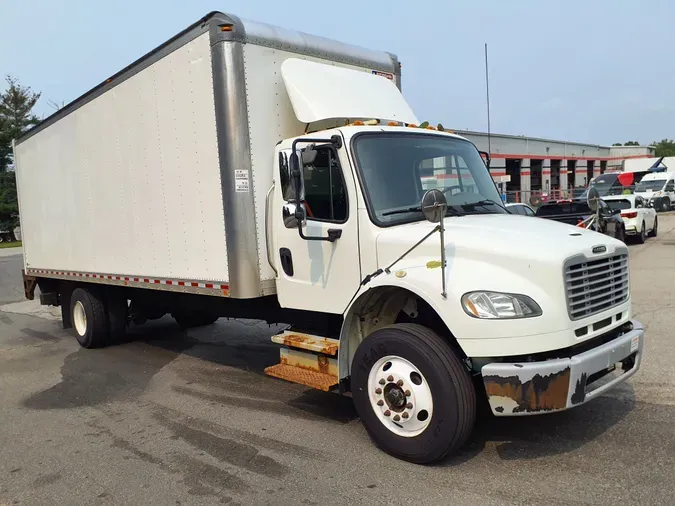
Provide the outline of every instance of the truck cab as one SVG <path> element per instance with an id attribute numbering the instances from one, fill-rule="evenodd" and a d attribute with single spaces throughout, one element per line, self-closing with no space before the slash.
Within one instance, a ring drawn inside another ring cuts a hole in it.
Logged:
<path id="1" fill-rule="evenodd" d="M 476 400 L 486 399 L 495 416 L 523 415 L 558 411 L 581 404 L 636 373 L 639 364 L 643 332 L 640 323 L 632 321 L 627 248 L 623 242 L 589 230 L 547 220 L 525 220 L 510 214 L 503 206 L 488 169 L 476 146 L 459 135 L 418 125 L 415 118 L 398 125 L 397 118 L 409 114 L 401 98 L 382 111 L 362 107 L 373 112 L 348 125 L 281 141 L 276 148 L 274 185 L 269 198 L 268 256 L 277 273 L 277 296 L 281 307 L 339 314 L 344 318 L 339 337 L 335 341 L 337 357 L 335 383 L 351 393 L 370 433 L 379 444 L 400 456 L 403 438 L 431 438 L 429 427 L 437 423 L 447 431 L 447 441 L 428 453 L 416 445 L 408 460 L 428 461 L 453 446 L 465 426 L 472 425 Z M 443 215 L 430 223 L 423 202 L 434 191 Z M 355 86 L 354 97 L 378 95 Z M 341 87 L 349 87 L 349 74 L 340 79 Z M 283 371 L 271 369 L 269 374 L 284 378 Z M 318 98 L 319 90 L 302 94 Z M 372 81 L 373 88 L 388 84 Z"/>

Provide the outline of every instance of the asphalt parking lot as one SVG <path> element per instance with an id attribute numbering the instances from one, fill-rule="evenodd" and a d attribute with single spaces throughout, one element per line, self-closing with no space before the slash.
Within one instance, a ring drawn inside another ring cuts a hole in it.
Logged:
<path id="1" fill-rule="evenodd" d="M 586 405 L 564 413 L 514 419 L 481 418 L 466 450 L 438 466 L 415 466 L 387 456 L 370 443 L 349 398 L 318 392 L 264 376 L 263 367 L 278 362 L 278 348 L 268 340 L 275 329 L 258 322 L 218 322 L 214 326 L 184 333 L 169 318 L 135 328 L 131 342 L 101 350 L 83 350 L 53 319 L 0 310 L 0 504 L 148 504 L 167 505 L 190 504 L 481 504 L 673 504 L 675 495 L 675 316 L 675 214 L 660 215 L 659 237 L 630 247 L 632 294 L 635 317 L 646 325 L 647 336 L 642 368 L 631 381 Z M 0 304 L 21 300 L 21 255 L 0 256 Z"/>

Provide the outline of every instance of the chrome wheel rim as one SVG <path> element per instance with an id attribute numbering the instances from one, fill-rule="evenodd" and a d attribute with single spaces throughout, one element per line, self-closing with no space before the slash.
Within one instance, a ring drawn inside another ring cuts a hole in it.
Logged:
<path id="1" fill-rule="evenodd" d="M 429 426 L 433 413 L 433 398 L 428 382 L 416 366 L 404 358 L 390 355 L 379 359 L 370 370 L 368 380 L 368 395 L 374 412 L 382 424 L 390 431 L 400 436 L 407 437 L 413 437 L 419 435 Z"/>

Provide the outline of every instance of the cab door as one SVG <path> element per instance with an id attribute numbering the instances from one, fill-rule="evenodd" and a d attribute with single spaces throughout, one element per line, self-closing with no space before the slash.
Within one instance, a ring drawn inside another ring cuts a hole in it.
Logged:
<path id="1" fill-rule="evenodd" d="M 273 213 L 274 247 L 277 269 L 277 296 L 282 307 L 338 314 L 343 312 L 359 286 L 361 279 L 358 242 L 356 184 L 345 153 L 330 143 L 314 145 L 316 156 L 312 162 L 301 163 L 304 187 L 302 202 L 306 215 L 302 228 L 303 239 L 300 235 L 294 215 L 295 209 L 289 174 L 291 149 L 277 150 L 277 172 Z M 333 241 L 325 240 L 333 236 Z"/>

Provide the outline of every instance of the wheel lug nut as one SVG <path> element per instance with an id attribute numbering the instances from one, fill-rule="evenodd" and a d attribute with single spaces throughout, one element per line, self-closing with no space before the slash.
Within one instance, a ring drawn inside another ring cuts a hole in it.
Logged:
<path id="1" fill-rule="evenodd" d="M 382 406 L 384 405 L 384 401 L 383 400 L 379 400 L 377 403 L 378 406 Z"/>
<path id="2" fill-rule="evenodd" d="M 400 387 L 401 386 L 403 386 L 403 382 L 404 384 L 403 380 L 398 380 L 396 384 Z"/>
<path id="3" fill-rule="evenodd" d="M 406 412 L 404 412 L 401 416 L 403 417 L 401 418 L 407 419 L 409 418 L 409 414 Z"/>
<path id="4" fill-rule="evenodd" d="M 379 384 L 383 385 L 387 384 L 386 383 L 385 379 L 381 379 L 379 382 Z"/>
<path id="5" fill-rule="evenodd" d="M 398 421 L 400 420 L 400 416 L 399 415 L 395 415 L 393 419 L 394 421 Z"/>
<path id="6" fill-rule="evenodd" d="M 409 409 L 413 409 L 413 404 L 411 403 L 407 403 L 406 408 Z"/>
<path id="7" fill-rule="evenodd" d="M 405 390 L 404 395 L 407 397 L 411 396 L 411 394 L 410 390 Z"/>
<path id="8" fill-rule="evenodd" d="M 382 389 L 381 388 L 377 388 L 375 391 L 375 393 L 379 395 L 380 394 L 382 393 Z"/>
<path id="9" fill-rule="evenodd" d="M 390 375 L 387 377 L 387 381 L 392 382 L 394 378 L 392 377 L 394 376 Z"/>
<path id="10" fill-rule="evenodd" d="M 390 416 L 391 413 L 390 410 L 386 410 L 384 413 L 384 416 L 388 416 L 386 417 Z"/>

